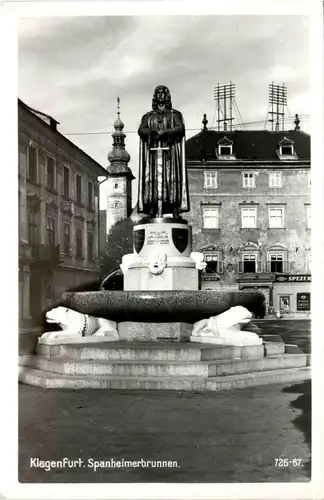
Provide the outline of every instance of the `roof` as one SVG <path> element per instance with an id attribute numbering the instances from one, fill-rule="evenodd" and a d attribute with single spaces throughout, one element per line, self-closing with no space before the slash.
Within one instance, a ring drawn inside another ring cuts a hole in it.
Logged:
<path id="1" fill-rule="evenodd" d="M 202 161 L 202 159 L 209 161 L 217 160 L 216 152 L 218 141 L 225 137 L 233 141 L 233 153 L 238 160 L 253 160 L 268 161 L 278 160 L 278 156 L 276 151 L 279 141 L 286 138 L 294 142 L 296 154 L 299 160 L 310 160 L 310 135 L 301 131 L 283 131 L 275 132 L 264 130 L 245 130 L 225 131 L 208 130 L 200 132 L 186 141 L 186 156 L 188 161 Z"/>
<path id="2" fill-rule="evenodd" d="M 55 134 L 64 142 L 78 151 L 100 171 L 100 175 L 107 177 L 107 170 L 89 155 L 75 144 L 57 130 L 56 125 L 60 122 L 58 122 L 52 117 L 30 107 L 18 98 L 18 106 L 33 115 L 35 119 L 41 122 L 43 126 L 47 127 L 49 129 Z"/>

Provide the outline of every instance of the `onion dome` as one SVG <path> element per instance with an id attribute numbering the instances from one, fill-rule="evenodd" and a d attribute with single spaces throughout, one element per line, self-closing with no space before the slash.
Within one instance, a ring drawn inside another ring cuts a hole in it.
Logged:
<path id="1" fill-rule="evenodd" d="M 126 135 L 123 131 L 124 125 L 120 117 L 120 112 L 119 108 L 120 100 L 118 96 L 117 101 L 117 118 L 113 125 L 115 130 L 112 135 L 113 141 L 113 148 L 108 155 L 108 159 L 110 164 L 107 169 L 109 173 L 132 173 L 127 164 L 130 160 L 130 156 L 125 147 L 125 139 Z"/>

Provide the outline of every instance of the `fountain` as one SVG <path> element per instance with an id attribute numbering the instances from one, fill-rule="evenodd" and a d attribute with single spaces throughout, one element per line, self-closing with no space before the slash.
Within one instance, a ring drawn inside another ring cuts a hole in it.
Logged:
<path id="1" fill-rule="evenodd" d="M 170 92 L 165 86 L 155 88 L 151 111 L 143 116 L 138 132 L 140 137 L 140 157 L 138 210 L 144 217 L 133 228 L 133 253 L 123 256 L 121 267 L 123 274 L 124 289 L 64 293 L 58 309 L 48 315 L 48 319 L 59 324 L 64 331 L 46 333 L 39 339 L 36 356 L 23 356 L 20 361 L 20 381 L 47 387 L 76 387 L 144 389 L 216 390 L 309 378 L 306 356 L 295 346 L 285 346 L 279 336 L 261 338 L 260 329 L 250 323 L 252 316 L 263 317 L 265 313 L 264 295 L 256 291 L 200 291 L 200 274 L 204 266 L 203 255 L 192 251 L 192 228 L 181 214 L 190 211 L 189 193 L 185 157 L 185 129 L 181 113 L 172 108 Z"/>

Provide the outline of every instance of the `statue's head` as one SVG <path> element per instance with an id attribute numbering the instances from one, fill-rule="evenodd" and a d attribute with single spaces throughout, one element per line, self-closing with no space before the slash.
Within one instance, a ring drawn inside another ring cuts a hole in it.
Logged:
<path id="1" fill-rule="evenodd" d="M 166 86 L 160 85 L 155 88 L 152 101 L 152 109 L 154 110 L 158 109 L 159 104 L 164 104 L 165 108 L 168 109 L 172 109 L 172 105 L 170 92 L 168 88 Z"/>

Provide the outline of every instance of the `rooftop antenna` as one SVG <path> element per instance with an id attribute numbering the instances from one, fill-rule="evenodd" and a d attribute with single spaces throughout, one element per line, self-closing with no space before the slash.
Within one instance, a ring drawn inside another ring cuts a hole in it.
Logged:
<path id="1" fill-rule="evenodd" d="M 232 131 L 233 126 L 232 121 L 234 120 L 233 115 L 233 103 L 235 95 L 235 84 L 230 83 L 230 84 L 220 86 L 219 83 L 214 88 L 214 98 L 217 102 L 217 129 L 220 130 L 220 124 L 223 123 L 224 131 L 227 131 L 228 123 L 229 122 L 230 131 Z M 223 110 L 220 109 L 223 107 Z M 220 117 L 223 116 L 223 118 Z"/>
<path id="2" fill-rule="evenodd" d="M 272 116 L 269 120 L 272 125 L 272 132 L 274 129 L 274 122 L 275 124 L 275 131 L 279 132 L 280 126 L 280 120 L 281 124 L 282 130 L 284 130 L 284 125 L 285 107 L 287 107 L 287 88 L 284 84 L 280 85 L 275 84 L 272 82 L 269 86 L 269 104 L 272 109 L 268 113 Z"/>

